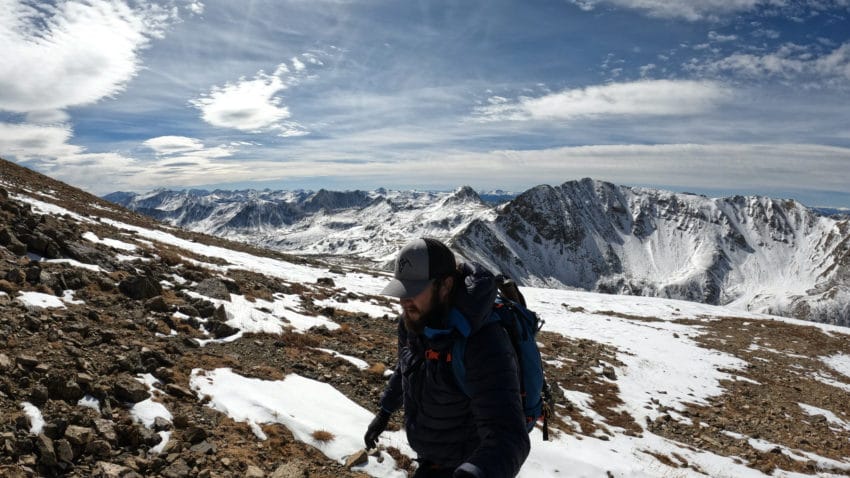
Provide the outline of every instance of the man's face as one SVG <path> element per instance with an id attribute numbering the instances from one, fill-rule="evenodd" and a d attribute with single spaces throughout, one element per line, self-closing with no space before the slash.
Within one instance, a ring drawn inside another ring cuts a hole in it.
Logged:
<path id="1" fill-rule="evenodd" d="M 402 317 L 407 330 L 417 333 L 422 333 L 426 326 L 433 325 L 434 319 L 438 319 L 448 311 L 448 297 L 452 282 L 452 278 L 449 278 L 442 282 L 436 281 L 417 295 L 413 297 L 400 299 L 400 304 L 403 310 Z"/>

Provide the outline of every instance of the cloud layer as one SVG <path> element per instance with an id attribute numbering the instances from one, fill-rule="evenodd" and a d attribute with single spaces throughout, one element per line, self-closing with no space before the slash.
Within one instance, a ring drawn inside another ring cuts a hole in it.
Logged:
<path id="1" fill-rule="evenodd" d="M 592 10 L 601 5 L 631 9 L 643 11 L 652 16 L 664 18 L 679 18 L 691 21 L 697 21 L 707 19 L 715 19 L 737 13 L 750 11 L 760 7 L 795 12 L 806 9 L 815 11 L 836 8 L 848 7 L 848 2 L 844 0 L 568 0 L 584 10 Z"/>
<path id="2" fill-rule="evenodd" d="M 644 80 L 640 81 L 592 86 L 584 88 L 567 90 L 538 97 L 521 97 L 514 101 L 501 97 L 490 97 L 488 105 L 477 108 L 476 113 L 483 121 L 510 120 L 516 121 L 529 120 L 574 119 L 613 116 L 670 116 L 699 114 L 711 110 L 732 97 L 731 92 L 718 83 L 712 82 L 669 80 Z"/>

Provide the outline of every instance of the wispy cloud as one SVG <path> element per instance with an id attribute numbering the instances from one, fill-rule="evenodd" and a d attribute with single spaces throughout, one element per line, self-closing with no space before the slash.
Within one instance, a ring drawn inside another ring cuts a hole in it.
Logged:
<path id="1" fill-rule="evenodd" d="M 616 83 L 569 90 L 537 97 L 520 97 L 516 101 L 493 95 L 489 100 L 489 104 L 476 109 L 475 114 L 482 121 L 517 121 L 562 119 L 566 120 L 589 117 L 620 116 L 670 116 L 698 114 L 712 109 L 731 98 L 733 94 L 720 83 L 682 80 L 643 80 L 635 82 Z"/>
<path id="2" fill-rule="evenodd" d="M 836 86 L 846 85 L 850 77 L 850 41 L 826 53 L 818 55 L 811 47 L 789 43 L 783 45 L 774 52 L 761 55 L 746 53 L 736 53 L 721 59 L 704 63 L 692 62 L 685 67 L 699 73 L 715 76 L 730 74 L 749 79 L 767 79 L 774 78 L 804 82 L 809 82 L 809 86 L 821 83 Z"/>
<path id="3" fill-rule="evenodd" d="M 32 114 L 35 120 L 61 120 L 65 117 L 55 112 L 73 106 L 91 104 L 105 97 L 113 96 L 124 90 L 140 68 L 139 52 L 148 46 L 151 38 L 161 35 L 165 26 L 176 19 L 176 11 L 146 2 L 134 8 L 120 0 L 92 0 L 85 2 L 59 2 L 55 6 L 41 3 L 36 6 L 28 2 L 4 0 L 0 9 L 0 56 L 5 65 L 0 70 L 0 110 Z"/>
<path id="4" fill-rule="evenodd" d="M 633 9 L 645 12 L 649 15 L 662 18 L 679 18 L 691 21 L 714 19 L 736 13 L 749 11 L 759 8 L 775 9 L 780 11 L 787 10 L 796 14 L 803 10 L 816 11 L 834 8 L 845 8 L 849 6 L 847 0 L 701 0 L 697 1 L 693 0 L 568 0 L 587 12 L 601 5 Z"/>
<path id="5" fill-rule="evenodd" d="M 203 141 L 199 139 L 180 136 L 164 136 L 147 140 L 143 144 L 154 151 L 161 164 L 165 165 L 172 164 L 206 164 L 209 160 L 229 157 L 238 151 L 239 143 L 233 143 L 210 147 L 205 146 Z"/>
<path id="6" fill-rule="evenodd" d="M 738 35 L 726 35 L 720 34 L 714 31 L 709 31 L 708 36 L 709 40 L 715 42 L 729 42 L 734 41 L 738 39 Z"/>
<path id="7" fill-rule="evenodd" d="M 647 12 L 649 15 L 666 18 L 681 18 L 693 21 L 702 19 L 708 16 L 727 14 L 752 9 L 760 3 L 771 3 L 761 0 L 704 0 L 700 1 L 686 0 L 569 0 L 584 10 L 592 10 L 600 4 L 639 10 Z"/>
<path id="8" fill-rule="evenodd" d="M 291 67 L 284 63 L 279 64 L 271 75 L 261 70 L 251 78 L 243 77 L 234 82 L 229 82 L 222 86 L 213 86 L 209 92 L 195 99 L 190 100 L 190 104 L 200 110 L 202 119 L 209 124 L 218 127 L 235 129 L 251 133 L 263 133 L 272 132 L 284 137 L 305 135 L 310 133 L 302 125 L 289 119 L 292 115 L 281 94 L 286 90 L 299 84 L 308 73 L 308 65 L 319 66 L 325 65 L 314 53 L 306 53 L 291 59 Z"/>

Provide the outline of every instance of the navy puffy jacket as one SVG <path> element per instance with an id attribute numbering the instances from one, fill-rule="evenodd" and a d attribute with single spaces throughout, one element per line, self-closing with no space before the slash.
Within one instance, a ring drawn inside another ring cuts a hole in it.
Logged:
<path id="1" fill-rule="evenodd" d="M 469 263 L 461 265 L 463 285 L 457 289 L 453 302 L 455 308 L 439 329 L 426 328 L 423 335 L 409 334 L 400 320 L 398 332 L 398 362 L 381 400 L 381 408 L 391 413 L 403 404 L 408 441 L 418 455 L 419 460 L 450 468 L 461 466 L 475 475 L 490 478 L 514 477 L 529 453 L 530 446 L 522 409 L 515 354 L 507 334 L 498 323 L 482 324 L 491 312 L 496 293 L 495 279 L 491 273 L 478 264 Z M 431 349 L 445 357 L 459 333 L 465 327 L 469 328 L 464 360 L 468 397 L 457 385 L 451 364 L 443 359 L 427 359 L 425 351 Z"/>

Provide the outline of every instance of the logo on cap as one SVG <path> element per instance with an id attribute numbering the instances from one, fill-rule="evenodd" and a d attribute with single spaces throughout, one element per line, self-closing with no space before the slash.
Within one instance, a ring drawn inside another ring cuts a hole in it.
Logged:
<path id="1" fill-rule="evenodd" d="M 408 258 L 404 257 L 399 260 L 398 269 L 398 275 L 403 274 L 405 267 L 413 265 L 412 264 L 412 263 Z"/>

